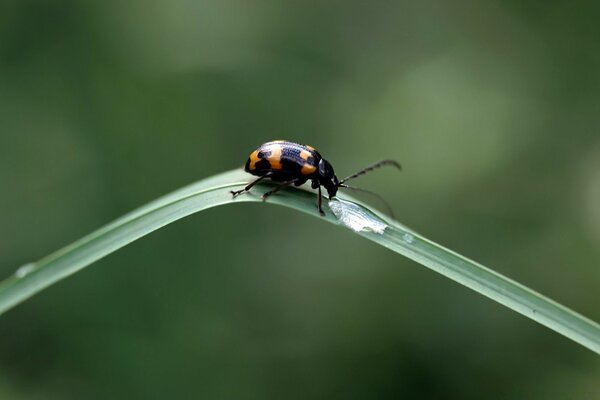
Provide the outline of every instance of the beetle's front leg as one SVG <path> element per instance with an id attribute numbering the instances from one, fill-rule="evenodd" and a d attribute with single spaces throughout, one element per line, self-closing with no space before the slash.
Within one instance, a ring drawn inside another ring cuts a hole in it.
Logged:
<path id="1" fill-rule="evenodd" d="M 319 212 L 323 217 L 325 214 L 322 208 L 322 194 L 321 187 L 319 184 L 318 189 L 318 208 Z"/>

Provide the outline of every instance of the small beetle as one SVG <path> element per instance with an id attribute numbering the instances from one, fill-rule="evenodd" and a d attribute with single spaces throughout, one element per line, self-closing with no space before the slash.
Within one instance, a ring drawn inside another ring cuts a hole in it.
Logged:
<path id="1" fill-rule="evenodd" d="M 282 183 L 262 195 L 262 201 L 266 200 L 272 194 L 292 184 L 299 186 L 311 179 L 311 187 L 318 190 L 318 210 L 323 216 L 321 186 L 324 186 L 328 193 L 330 199 L 336 196 L 339 187 L 362 191 L 377 195 L 367 190 L 348 186 L 345 182 L 381 166 L 392 165 L 401 170 L 400 164 L 392 160 L 385 160 L 379 161 L 339 181 L 333 168 L 327 160 L 323 159 L 316 149 L 311 146 L 280 140 L 264 143 L 251 153 L 245 165 L 245 171 L 259 177 L 240 190 L 230 192 L 234 197 L 248 191 L 257 183 L 266 178 Z"/>

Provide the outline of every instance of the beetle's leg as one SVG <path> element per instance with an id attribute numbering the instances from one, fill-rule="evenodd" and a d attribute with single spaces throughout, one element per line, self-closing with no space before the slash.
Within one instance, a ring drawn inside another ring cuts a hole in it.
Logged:
<path id="1" fill-rule="evenodd" d="M 300 186 L 307 182 L 307 179 L 303 178 L 299 179 L 298 179 L 294 181 L 294 185 L 296 186 Z"/>
<path id="2" fill-rule="evenodd" d="M 295 182 L 297 180 L 292 180 L 284 182 L 270 190 L 262 195 L 262 200 L 265 201 L 266 201 L 268 197 L 286 187 Z"/>
<path id="3" fill-rule="evenodd" d="M 318 209 L 320 214 L 324 216 L 325 214 L 322 208 L 322 196 L 321 187 L 319 184 L 318 189 Z"/>
<path id="4" fill-rule="evenodd" d="M 235 197 L 242 193 L 249 191 L 253 186 L 265 178 L 269 177 L 270 175 L 271 174 L 266 174 L 248 184 L 247 186 L 240 190 L 234 191 L 230 191 L 234 198 Z"/>

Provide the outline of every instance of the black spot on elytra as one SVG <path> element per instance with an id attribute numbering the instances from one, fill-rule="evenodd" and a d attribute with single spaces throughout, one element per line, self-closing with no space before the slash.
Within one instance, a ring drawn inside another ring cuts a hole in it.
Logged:
<path id="1" fill-rule="evenodd" d="M 270 169 L 270 164 L 268 160 L 266 159 L 262 159 L 257 162 L 256 162 L 255 166 L 256 170 L 266 170 Z"/>

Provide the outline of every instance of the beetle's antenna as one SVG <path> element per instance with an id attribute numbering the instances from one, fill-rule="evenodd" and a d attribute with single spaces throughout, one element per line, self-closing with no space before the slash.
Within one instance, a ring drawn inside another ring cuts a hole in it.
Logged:
<path id="1" fill-rule="evenodd" d="M 383 197 L 376 193 L 372 191 L 356 187 L 350 186 L 343 184 L 339 184 L 339 187 L 370 194 L 380 200 L 380 202 L 384 204 L 388 211 L 390 216 L 395 219 L 394 213 L 392 208 L 391 207 Z"/>
<path id="2" fill-rule="evenodd" d="M 346 181 L 357 177 L 373 170 L 380 167 L 387 165 L 392 165 L 396 167 L 400 170 L 402 169 L 400 164 L 397 162 L 393 160 L 381 160 L 364 168 L 361 170 L 343 179 L 339 182 L 340 186 Z"/>

